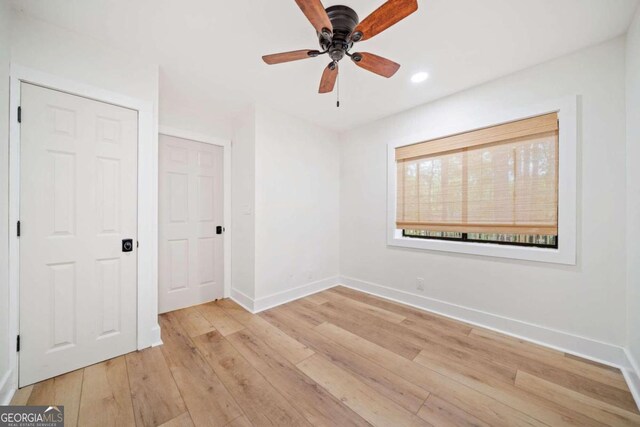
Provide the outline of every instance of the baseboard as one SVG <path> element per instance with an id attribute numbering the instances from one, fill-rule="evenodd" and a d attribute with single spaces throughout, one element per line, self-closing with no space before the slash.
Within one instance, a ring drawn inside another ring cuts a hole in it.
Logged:
<path id="1" fill-rule="evenodd" d="M 159 346 L 163 344 L 161 337 L 161 329 L 159 325 L 156 325 L 151 331 L 151 333 L 150 337 L 152 337 L 150 341 L 151 345 L 149 346 L 154 347 Z"/>
<path id="2" fill-rule="evenodd" d="M 3 376 L 0 380 L 0 405 L 8 405 L 11 401 L 16 390 L 16 386 L 13 382 L 13 370 L 8 370 Z"/>
<path id="3" fill-rule="evenodd" d="M 272 294 L 264 297 L 258 298 L 254 300 L 254 313 L 260 312 L 279 305 L 307 296 L 336 286 L 339 282 L 339 276 L 334 276 L 300 286 L 284 291 Z"/>
<path id="4" fill-rule="evenodd" d="M 252 313 L 254 312 L 254 304 L 253 299 L 242 292 L 234 288 L 231 289 L 231 294 L 230 298 L 246 310 Z"/>
<path id="5" fill-rule="evenodd" d="M 511 336 L 548 347 L 587 359 L 619 368 L 623 370 L 629 370 L 631 366 L 625 350 L 621 347 L 538 325 L 461 306 L 365 281 L 343 276 L 340 281 L 344 286 L 417 308 L 428 311 Z"/>
<path id="6" fill-rule="evenodd" d="M 627 369 L 623 369 L 622 371 L 632 394 L 637 405 L 640 409 L 640 360 L 635 359 L 632 354 L 628 349 L 625 349 L 626 356 L 630 363 L 630 367 Z"/>
<path id="7" fill-rule="evenodd" d="M 257 313 L 286 303 L 336 286 L 339 282 L 339 276 L 334 276 L 306 284 L 290 289 L 259 298 L 253 299 L 241 292 L 232 288 L 231 294 L 231 298 L 240 305 L 252 313 Z"/>

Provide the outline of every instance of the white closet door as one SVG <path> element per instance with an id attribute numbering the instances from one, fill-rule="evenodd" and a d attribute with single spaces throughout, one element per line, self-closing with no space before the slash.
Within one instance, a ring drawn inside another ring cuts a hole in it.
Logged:
<path id="1" fill-rule="evenodd" d="M 20 386 L 26 385 L 132 351 L 136 349 L 136 312 L 137 258 L 135 246 L 137 230 L 137 112 L 57 91 L 23 83 L 21 87 L 22 124 L 21 129 L 20 219 L 21 223 L 20 252 Z M 122 239 L 133 238 L 133 252 L 122 253 Z"/>
<path id="2" fill-rule="evenodd" d="M 223 297 L 224 288 L 223 281 L 223 234 L 217 234 L 216 226 L 223 226 L 223 147 L 164 135 L 160 135 L 160 175 L 159 179 L 160 199 L 160 234 L 159 312 L 162 313 L 202 303 Z"/>

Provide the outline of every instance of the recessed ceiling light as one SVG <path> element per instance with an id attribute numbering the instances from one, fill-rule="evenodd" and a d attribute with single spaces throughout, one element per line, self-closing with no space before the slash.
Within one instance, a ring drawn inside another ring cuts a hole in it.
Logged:
<path id="1" fill-rule="evenodd" d="M 411 81 L 414 83 L 419 83 L 425 81 L 429 76 L 430 75 L 426 72 L 417 72 L 419 73 L 415 73 L 411 78 Z"/>

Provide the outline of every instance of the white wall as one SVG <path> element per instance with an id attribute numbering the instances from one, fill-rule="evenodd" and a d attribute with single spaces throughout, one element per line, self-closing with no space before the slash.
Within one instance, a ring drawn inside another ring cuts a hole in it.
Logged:
<path id="1" fill-rule="evenodd" d="M 626 58 L 627 114 L 627 217 L 628 267 L 627 271 L 628 277 L 628 348 L 636 365 L 636 369 L 640 369 L 640 6 L 627 34 Z M 639 388 L 640 386 L 640 379 L 637 379 Z M 640 371 L 635 374 L 640 375 Z"/>
<path id="2" fill-rule="evenodd" d="M 171 100 L 180 99 L 180 97 L 171 97 L 167 96 L 167 85 L 162 83 L 162 69 L 160 72 L 160 83 L 161 91 L 160 96 L 159 119 L 160 125 L 181 130 L 219 138 L 231 141 L 234 128 L 232 124 L 233 120 L 211 111 L 208 109 L 201 109 L 190 104 L 188 99 L 184 100 L 179 107 L 175 104 L 171 104 L 167 99 Z"/>
<path id="3" fill-rule="evenodd" d="M 256 111 L 256 289 L 255 299 L 259 300 L 291 289 L 329 280 L 334 284 L 338 275 L 339 195 L 339 148 L 337 134 L 286 114 L 260 106 Z"/>
<path id="4" fill-rule="evenodd" d="M 9 355 L 12 341 L 9 336 L 9 298 L 8 275 L 8 149 L 9 82 L 10 48 L 10 8 L 8 0 L 0 0 L 0 311 L 0 404 L 4 404 L 11 387 Z"/>
<path id="5" fill-rule="evenodd" d="M 159 78 L 157 65 L 150 63 L 130 54 L 109 47 L 89 37 L 31 18 L 20 13 L 15 13 L 12 18 L 12 41 L 11 50 L 13 63 L 45 72 L 59 77 L 73 80 L 114 92 L 154 103 L 157 123 L 158 87 Z"/>
<path id="6" fill-rule="evenodd" d="M 257 106 L 236 120 L 232 148 L 233 170 L 232 296 L 251 309 L 258 310 L 335 284 L 338 276 L 339 192 L 339 152 L 336 134 L 294 117 L 262 106 Z"/>
<path id="7" fill-rule="evenodd" d="M 624 345 L 626 324 L 625 257 L 625 136 L 625 43 L 623 37 L 494 81 L 376 122 L 344 134 L 341 155 L 341 232 L 340 237 L 341 275 L 365 281 L 454 305 L 472 309 L 615 345 Z M 449 123 L 470 123 L 491 112 L 529 105 L 576 94 L 581 96 L 579 123 L 578 265 L 569 266 L 386 247 L 386 143 L 393 141 L 419 142 L 423 129 L 447 129 Z M 416 291 L 416 276 L 426 279 L 425 292 Z"/>
<path id="8" fill-rule="evenodd" d="M 232 270 L 232 296 L 249 307 L 252 303 L 246 299 L 253 300 L 255 293 L 255 219 L 254 215 L 255 197 L 255 142 L 256 136 L 255 111 L 253 108 L 236 119 L 234 123 L 234 131 L 232 141 Z"/>

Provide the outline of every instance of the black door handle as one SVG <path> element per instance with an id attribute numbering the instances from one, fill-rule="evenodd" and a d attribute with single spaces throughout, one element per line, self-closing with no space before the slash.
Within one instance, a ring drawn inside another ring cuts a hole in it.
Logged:
<path id="1" fill-rule="evenodd" d="M 218 234 L 219 235 L 224 233 L 225 229 L 223 226 L 217 226 L 216 229 L 216 234 Z"/>
<path id="2" fill-rule="evenodd" d="M 131 252 L 133 249 L 133 243 L 132 239 L 123 239 L 122 242 L 122 252 Z"/>

